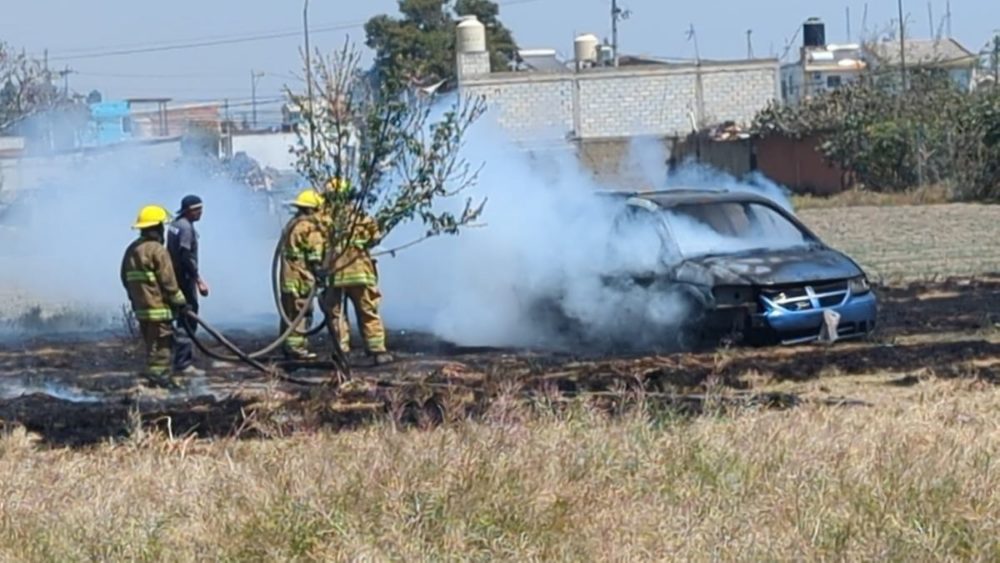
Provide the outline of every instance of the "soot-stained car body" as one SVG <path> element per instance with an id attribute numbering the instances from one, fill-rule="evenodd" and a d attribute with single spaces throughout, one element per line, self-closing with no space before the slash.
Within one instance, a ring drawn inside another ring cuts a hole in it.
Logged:
<path id="1" fill-rule="evenodd" d="M 791 213 L 772 200 L 752 193 L 719 191 L 668 191 L 608 195 L 621 204 L 610 243 L 626 248 L 636 240 L 650 240 L 653 232 L 660 246 L 643 244 L 644 252 L 657 252 L 656 267 L 609 272 L 602 281 L 609 287 L 631 284 L 672 292 L 686 302 L 686 319 L 679 323 L 681 337 L 697 334 L 700 342 L 726 335 L 742 342 L 796 344 L 822 339 L 842 339 L 866 336 L 876 327 L 877 302 L 862 268 L 848 256 L 826 245 Z"/>

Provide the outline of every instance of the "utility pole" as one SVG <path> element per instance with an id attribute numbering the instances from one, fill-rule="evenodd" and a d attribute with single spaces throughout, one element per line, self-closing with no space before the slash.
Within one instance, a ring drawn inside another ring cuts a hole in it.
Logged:
<path id="1" fill-rule="evenodd" d="M 255 130 L 258 126 L 257 115 L 257 106 L 256 87 L 257 79 L 262 77 L 266 74 L 263 72 L 254 72 L 251 68 L 251 83 L 252 117 L 252 125 Z"/>
<path id="2" fill-rule="evenodd" d="M 997 33 L 993 39 L 993 47 L 991 59 L 991 63 L 994 80 L 994 87 L 1000 87 L 1000 33 Z"/>
<path id="3" fill-rule="evenodd" d="M 907 90 L 907 77 L 905 51 L 905 24 L 903 8 L 903 0 L 897 0 L 898 7 L 899 21 L 900 49 L 900 68 L 902 83 L 902 89 Z"/>
<path id="4" fill-rule="evenodd" d="M 309 6 L 309 0 L 304 0 L 303 15 L 304 37 L 305 54 L 307 81 L 307 93 L 309 108 L 310 156 L 315 150 L 315 128 L 313 110 L 312 106 L 314 102 L 313 91 L 313 76 L 311 70 L 311 50 L 309 38 L 309 22 L 308 18 Z"/>
<path id="5" fill-rule="evenodd" d="M 618 41 L 618 30 L 619 10 L 617 0 L 612 0 L 611 17 L 612 15 L 612 46 L 614 58 L 613 59 L 613 66 L 618 68 L 619 64 Z"/>
<path id="6" fill-rule="evenodd" d="M 68 100 L 69 96 L 69 75 L 76 72 L 67 66 L 63 70 L 56 72 L 63 80 L 63 97 Z"/>
<path id="7" fill-rule="evenodd" d="M 615 67 L 619 66 L 619 53 L 618 30 L 618 23 L 629 18 L 631 14 L 630 10 L 620 8 L 618 5 L 618 0 L 612 0 L 611 6 L 612 28 L 612 47 L 614 55 L 613 63 Z"/>
<path id="8" fill-rule="evenodd" d="M 747 37 L 747 59 L 753 59 L 754 57 L 752 42 L 752 29 L 748 29 L 746 33 Z"/>

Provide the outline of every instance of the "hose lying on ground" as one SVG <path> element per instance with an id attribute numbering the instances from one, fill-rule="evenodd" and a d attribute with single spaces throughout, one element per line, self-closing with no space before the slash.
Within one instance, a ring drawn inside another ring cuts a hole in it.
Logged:
<path id="1" fill-rule="evenodd" d="M 227 355 L 214 351 L 204 344 L 187 324 L 181 323 L 191 340 L 202 353 L 216 360 L 230 362 L 243 362 L 260 371 L 273 375 L 280 376 L 278 370 L 264 365 L 257 360 L 269 355 L 279 348 L 297 329 L 298 325 L 307 317 L 313 303 L 319 292 L 320 284 L 314 284 L 306 300 L 307 306 L 298 311 L 294 319 L 289 318 L 281 301 L 280 269 L 282 251 L 287 240 L 289 230 L 286 226 L 276 246 L 272 262 L 272 286 L 275 305 L 279 315 L 286 328 L 275 340 L 259 350 L 248 353 L 242 350 L 226 338 L 216 329 L 192 312 L 187 313 L 192 319 L 205 329 L 207 333 L 234 355 Z M 335 350 L 332 365 L 343 374 L 349 374 L 349 365 L 339 350 Z M 312 336 L 320 332 L 327 323 L 325 317 L 323 322 L 309 330 L 304 336 Z M 293 380 L 286 376 L 282 379 Z"/>
<path id="2" fill-rule="evenodd" d="M 227 356 L 214 351 L 208 347 L 198 338 L 189 324 L 180 323 L 196 347 L 207 356 L 220 361 L 240 361 L 267 375 L 298 384 L 311 385 L 315 382 L 294 378 L 285 373 L 276 366 L 267 366 L 243 351 L 213 327 L 193 312 L 188 312 L 187 315 L 199 325 L 210 335 L 235 356 Z M 349 369 L 340 358 L 335 357 L 333 362 L 316 362 L 315 367 L 327 367 L 338 370 L 341 374 L 349 374 Z"/>

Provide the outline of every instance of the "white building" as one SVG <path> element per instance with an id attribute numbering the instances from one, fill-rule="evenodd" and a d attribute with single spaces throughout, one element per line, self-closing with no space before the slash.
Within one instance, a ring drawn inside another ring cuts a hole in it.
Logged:
<path id="1" fill-rule="evenodd" d="M 781 66 L 781 90 L 783 102 L 797 104 L 812 97 L 833 90 L 871 74 L 890 83 L 898 74 L 902 59 L 900 41 L 887 41 L 868 46 L 853 44 L 835 45 L 825 43 L 825 25 L 817 18 L 810 18 L 803 25 L 803 43 L 798 61 Z M 969 91 L 976 86 L 977 56 L 953 39 L 906 39 L 904 51 L 907 68 L 946 73 L 959 88 Z"/>
<path id="2" fill-rule="evenodd" d="M 781 65 L 781 90 L 782 98 L 786 103 L 795 104 L 809 98 L 838 88 L 842 85 L 857 81 L 868 68 L 861 45 L 855 44 L 834 45 L 825 43 L 825 26 L 818 18 L 810 18 L 803 26 L 803 44 L 800 50 L 800 58 L 798 62 Z"/>
<path id="3" fill-rule="evenodd" d="M 951 37 L 940 39 L 908 39 L 903 43 L 907 69 L 918 69 L 946 73 L 960 89 L 969 90 L 975 88 L 978 57 Z M 887 41 L 875 45 L 867 55 L 874 70 L 881 72 L 900 68 L 901 62 L 900 42 L 896 41 Z"/>

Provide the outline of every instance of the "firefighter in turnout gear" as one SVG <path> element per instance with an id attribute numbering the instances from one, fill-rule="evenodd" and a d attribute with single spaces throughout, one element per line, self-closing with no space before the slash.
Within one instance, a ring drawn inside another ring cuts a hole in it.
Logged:
<path id="1" fill-rule="evenodd" d="M 290 359 L 314 359 L 316 355 L 308 351 L 307 332 L 312 321 L 312 303 L 307 299 L 317 283 L 325 283 L 324 276 L 329 275 L 322 268 L 325 256 L 326 233 L 319 219 L 319 212 L 323 204 L 322 194 L 310 189 L 300 193 L 290 204 L 297 212 L 285 228 L 286 235 L 282 254 L 281 273 L 281 301 L 285 314 L 290 320 L 294 320 L 304 308 L 308 311 L 293 333 L 285 340 L 284 353 Z M 280 334 L 284 333 L 288 327 L 282 319 Z"/>
<path id="2" fill-rule="evenodd" d="M 177 314 L 184 314 L 190 309 L 176 278 L 170 255 L 164 245 L 164 226 L 170 217 L 166 209 L 158 206 L 148 206 L 141 209 L 133 228 L 140 231 L 140 237 L 129 245 L 124 255 L 120 273 L 121 281 L 126 290 L 144 342 L 147 367 L 144 375 L 155 385 L 166 387 L 177 387 L 171 376 L 171 368 L 186 374 L 197 372 L 192 365 L 192 352 L 190 343 L 176 339 L 172 322 Z"/>
<path id="3" fill-rule="evenodd" d="M 382 238 L 377 223 L 362 211 L 342 208 L 352 205 L 349 201 L 345 206 L 332 208 L 333 217 L 327 219 L 330 230 L 331 273 L 324 299 L 324 308 L 327 314 L 328 329 L 332 337 L 338 342 L 342 352 L 347 353 L 350 348 L 350 329 L 346 311 L 346 301 L 350 301 L 353 306 L 366 351 L 378 365 L 393 362 L 393 357 L 387 353 L 385 329 L 379 312 L 381 297 L 378 287 L 376 263 L 369 251 Z M 343 194 L 350 188 L 347 182 L 335 179 L 329 187 L 337 194 Z"/>

